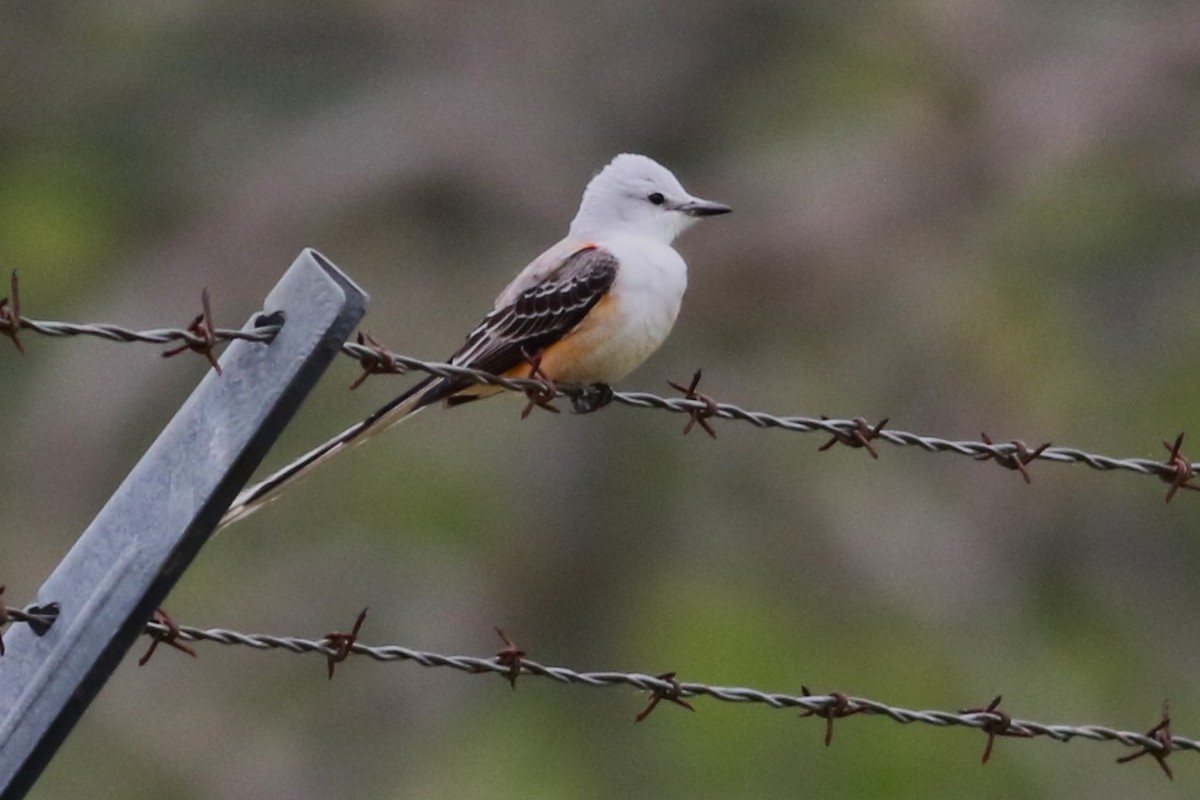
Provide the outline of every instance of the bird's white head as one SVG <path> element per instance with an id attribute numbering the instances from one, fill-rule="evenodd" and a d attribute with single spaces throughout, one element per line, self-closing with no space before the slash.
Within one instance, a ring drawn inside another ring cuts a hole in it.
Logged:
<path id="1" fill-rule="evenodd" d="M 670 244 L 676 236 L 702 217 L 728 213 L 732 209 L 723 204 L 698 198 L 689 194 L 671 172 L 652 159 L 642 155 L 619 154 L 591 180 L 585 190 L 579 210 L 570 227 L 570 235 L 575 238 L 595 239 L 616 233 L 641 235 Z"/>

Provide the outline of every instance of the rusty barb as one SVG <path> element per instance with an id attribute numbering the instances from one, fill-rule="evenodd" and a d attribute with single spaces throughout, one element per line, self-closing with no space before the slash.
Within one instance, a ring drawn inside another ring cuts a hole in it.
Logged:
<path id="1" fill-rule="evenodd" d="M 1168 778 L 1173 780 L 1173 772 L 1167 760 L 1173 750 L 1176 740 L 1172 737 L 1170 728 L 1171 722 L 1169 703 L 1163 700 L 1161 721 L 1145 734 L 1153 743 L 1147 742 L 1137 751 L 1129 755 L 1121 757 L 1116 760 L 1119 764 L 1127 763 L 1146 755 L 1152 755 Z"/>
<path id="2" fill-rule="evenodd" d="M 685 386 L 673 381 L 667 381 L 670 386 L 684 395 L 683 400 L 702 405 L 691 408 L 688 413 L 690 419 L 683 430 L 683 434 L 688 435 L 697 424 L 713 439 L 717 439 L 717 434 L 708 420 L 718 414 L 718 403 L 706 394 L 698 392 L 697 388 L 703 376 L 703 370 L 697 368 L 689 384 Z"/>
<path id="3" fill-rule="evenodd" d="M 364 607 L 359 613 L 354 623 L 350 633 L 335 631 L 326 634 L 321 641 L 324 645 L 332 650 L 327 656 L 327 678 L 332 681 L 335 670 L 335 666 L 348 658 L 358 640 L 359 635 L 367 614 L 368 608 Z"/>
<path id="4" fill-rule="evenodd" d="M 147 634 L 151 639 L 151 643 L 147 651 L 138 661 L 138 667 L 144 666 L 150 661 L 160 643 L 165 644 L 195 658 L 198 654 L 192 648 L 180 641 L 181 630 L 171 615 L 162 608 L 158 608 L 152 617 L 151 621 L 161 627 L 149 630 Z"/>
<path id="5" fill-rule="evenodd" d="M 354 391 L 372 375 L 387 374 L 402 374 L 409 371 L 391 358 L 389 352 L 385 347 L 368 333 L 360 331 L 355 338 L 359 347 L 364 349 L 364 353 L 357 356 L 363 371 L 351 384 L 349 388 Z"/>
<path id="6" fill-rule="evenodd" d="M 974 460 L 983 461 L 994 459 L 996 463 L 1005 468 L 1011 470 L 1019 471 L 1026 484 L 1031 484 L 1031 478 L 1025 466 L 1037 458 L 1051 446 L 1050 442 L 1043 443 L 1031 451 L 1022 440 L 1013 440 L 1009 443 L 1013 449 L 1010 453 L 1001 453 L 995 450 L 977 455 Z M 981 437 L 984 443 L 990 446 L 997 445 L 986 432 L 982 432 Z"/>
<path id="7" fill-rule="evenodd" d="M 25 350 L 19 336 L 22 324 L 18 275 L 17 271 L 13 269 L 10 279 L 10 297 L 0 298 L 0 332 L 12 340 L 19 353 L 24 354 Z"/>
<path id="8" fill-rule="evenodd" d="M 193 319 L 186 329 L 190 333 L 194 335 L 198 341 L 186 342 L 179 346 L 163 352 L 162 357 L 169 358 L 187 350 L 191 350 L 204 355 L 218 375 L 222 373 L 214 352 L 217 341 L 215 335 L 216 327 L 213 317 L 209 293 L 206 287 L 201 294 L 202 312 Z"/>
<path id="9" fill-rule="evenodd" d="M 532 355 L 526 352 L 523 357 L 529 368 L 527 379 L 532 383 L 524 389 L 528 401 L 519 416 L 522 420 L 526 419 L 535 408 L 540 408 L 556 414 L 561 411 L 551 403 L 559 394 L 557 384 L 542 370 L 541 365 L 543 356 L 541 352 Z"/>
<path id="10" fill-rule="evenodd" d="M 1031 449 L 1018 439 L 1003 443 L 994 442 L 984 433 L 982 441 L 956 440 L 886 428 L 887 418 L 872 426 L 864 418 L 836 419 L 826 417 L 782 416 L 719 402 L 696 390 L 702 373 L 698 370 L 689 385 L 669 382 L 684 397 L 665 397 L 643 392 L 616 392 L 606 385 L 553 384 L 540 375 L 536 357 L 530 359 L 533 369 L 530 379 L 501 376 L 465 367 L 390 352 L 364 332 L 356 341 L 343 343 L 342 352 L 356 360 L 364 372 L 352 383 L 356 388 L 371 374 L 398 374 L 414 370 L 437 376 L 525 393 L 530 400 L 521 413 L 527 417 L 535 407 L 558 411 L 550 401 L 560 396 L 568 399 L 577 413 L 588 413 L 613 402 L 640 409 L 654 409 L 688 416 L 685 433 L 699 426 L 715 439 L 714 418 L 743 422 L 764 429 L 777 429 L 800 433 L 819 433 L 832 437 L 818 449 L 824 451 L 838 444 L 863 449 L 878 459 L 877 442 L 994 461 L 1030 480 L 1029 466 L 1034 460 L 1066 464 L 1080 463 L 1099 471 L 1127 471 L 1159 478 L 1170 485 L 1165 499 L 1170 502 L 1181 489 L 1198 490 L 1200 485 L 1193 482 L 1200 464 L 1190 462 L 1181 452 L 1183 434 L 1173 444 L 1163 441 L 1171 455 L 1166 462 L 1142 458 L 1119 458 L 1068 447 L 1053 447 L 1047 443 Z M 263 315 L 247 330 L 215 329 L 208 292 L 202 292 L 202 313 L 186 328 L 137 331 L 110 324 L 89 324 L 36 320 L 25 317 L 15 271 L 10 279 L 10 297 L 0 300 L 0 334 L 12 339 L 21 353 L 26 349 L 18 334 L 28 332 L 52 337 L 93 336 L 119 342 L 144 342 L 176 345 L 167 354 L 190 350 L 202 354 L 215 367 L 215 346 L 230 340 L 270 342 L 280 328 L 281 320 Z"/>
<path id="11" fill-rule="evenodd" d="M 495 630 L 503 642 L 505 646 L 495 654 L 495 662 L 506 669 L 505 678 L 510 684 L 515 691 L 517 679 L 521 674 L 523 661 L 526 656 L 526 652 L 517 647 L 504 630 L 496 626 Z"/>
<path id="12" fill-rule="evenodd" d="M 1181 453 L 1181 448 L 1185 435 L 1182 431 L 1176 438 L 1173 444 L 1163 440 L 1164 447 L 1169 451 L 1170 455 L 1165 465 L 1169 471 L 1160 475 L 1161 479 L 1172 485 L 1166 494 L 1165 502 L 1169 504 L 1179 489 L 1200 490 L 1200 486 L 1190 483 L 1196 474 L 1195 466 Z"/>
<path id="13" fill-rule="evenodd" d="M 1031 738 L 1039 734 L 1032 731 L 1015 728 L 1011 715 L 998 708 L 1003 696 L 997 695 L 986 707 L 978 708 L 964 709 L 959 713 L 966 714 L 990 715 L 990 719 L 986 720 L 980 729 L 987 734 L 987 742 L 981 760 L 981 764 L 987 764 L 992 754 L 995 739 L 1000 736 L 1024 738 Z"/>
<path id="14" fill-rule="evenodd" d="M 802 713 L 800 718 L 814 716 L 826 719 L 826 731 L 823 743 L 828 747 L 832 743 L 835 719 L 851 716 L 866 711 L 866 707 L 856 705 L 846 694 L 834 691 L 829 695 L 833 700 L 832 704 L 819 709 L 811 708 Z M 803 697 L 814 697 L 807 686 L 802 685 L 801 689 Z"/>
<path id="15" fill-rule="evenodd" d="M 834 430 L 831 439 L 819 447 L 818 451 L 825 451 L 840 443 L 851 448 L 865 448 L 873 459 L 878 459 L 878 454 L 871 442 L 879 437 L 889 419 L 885 418 L 872 427 L 864 417 L 857 417 L 852 420 L 853 428 L 848 431 Z M 830 421 L 829 417 L 822 415 L 821 420 Z"/>
<path id="16" fill-rule="evenodd" d="M 636 715 L 635 722 L 639 723 L 645 720 L 655 709 L 661 701 L 666 700 L 694 712 L 694 706 L 682 697 L 682 686 L 676 677 L 676 672 L 670 671 L 655 676 L 656 681 L 665 682 L 666 686 L 661 686 L 651 689 L 650 699 L 646 707 Z"/>

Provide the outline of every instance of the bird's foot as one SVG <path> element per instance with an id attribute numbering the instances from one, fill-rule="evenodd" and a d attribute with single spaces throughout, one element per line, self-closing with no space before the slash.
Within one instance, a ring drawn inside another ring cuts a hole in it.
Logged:
<path id="1" fill-rule="evenodd" d="M 571 401 L 574 412 L 578 414 L 592 413 L 611 403 L 614 397 L 614 390 L 606 383 L 594 383 L 583 386 L 580 394 L 571 397 Z"/>

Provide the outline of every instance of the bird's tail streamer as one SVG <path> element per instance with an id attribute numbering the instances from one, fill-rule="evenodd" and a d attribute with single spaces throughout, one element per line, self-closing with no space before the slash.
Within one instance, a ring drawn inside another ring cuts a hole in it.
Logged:
<path id="1" fill-rule="evenodd" d="M 327 462 L 353 445 L 365 442 L 373 436 L 411 416 L 425 407 L 430 401 L 430 385 L 439 379 L 431 378 L 416 385 L 362 421 L 348 428 L 240 493 L 218 523 L 217 532 L 248 517 L 277 497 L 285 487 L 295 484 L 319 465 Z"/>

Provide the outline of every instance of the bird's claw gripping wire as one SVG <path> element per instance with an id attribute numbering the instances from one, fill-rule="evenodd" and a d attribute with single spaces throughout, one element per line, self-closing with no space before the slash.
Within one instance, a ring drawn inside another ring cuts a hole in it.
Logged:
<path id="1" fill-rule="evenodd" d="M 613 401 L 615 394 L 611 386 L 605 383 L 594 383 L 581 386 L 576 394 L 571 395 L 570 400 L 574 412 L 578 414 L 585 414 L 595 412 L 608 405 Z"/>

